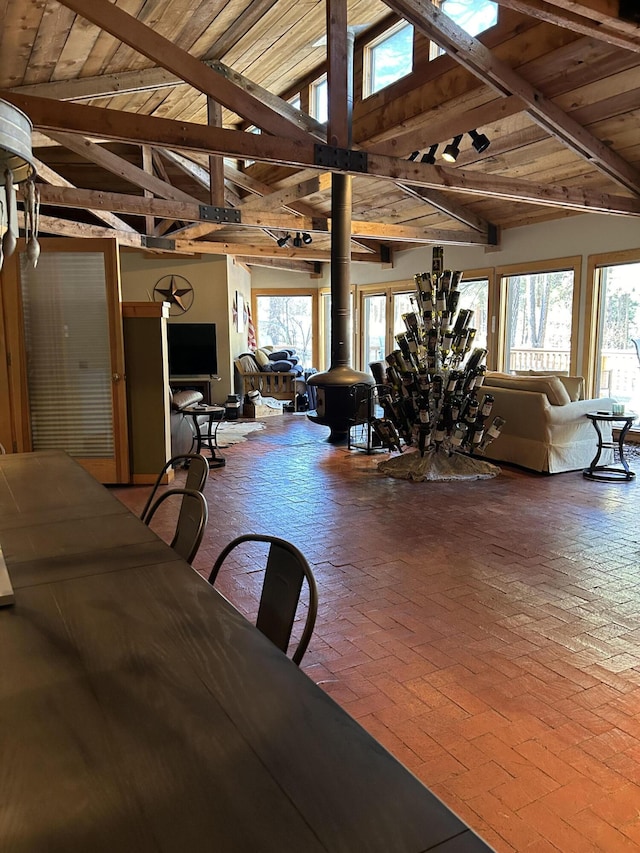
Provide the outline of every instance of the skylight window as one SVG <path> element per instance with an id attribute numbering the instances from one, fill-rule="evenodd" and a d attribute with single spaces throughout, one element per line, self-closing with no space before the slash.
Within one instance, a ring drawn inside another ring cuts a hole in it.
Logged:
<path id="1" fill-rule="evenodd" d="M 433 1 L 440 9 L 445 14 L 459 26 L 469 35 L 475 36 L 485 31 L 496 24 L 498 20 L 498 4 L 492 0 L 438 0 Z M 445 51 L 434 43 L 429 59 L 433 59 L 445 53 Z"/>

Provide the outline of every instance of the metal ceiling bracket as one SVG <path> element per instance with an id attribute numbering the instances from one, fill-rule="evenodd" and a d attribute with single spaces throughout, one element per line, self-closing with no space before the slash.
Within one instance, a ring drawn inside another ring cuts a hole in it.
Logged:
<path id="1" fill-rule="evenodd" d="M 205 205 L 199 205 L 199 215 L 201 220 L 206 222 L 223 223 L 241 223 L 241 215 L 240 211 L 232 208 L 220 207 Z"/>
<path id="2" fill-rule="evenodd" d="M 147 235 L 142 235 L 141 240 L 142 246 L 145 248 L 150 248 L 170 250 L 175 250 L 175 240 Z"/>
<path id="3" fill-rule="evenodd" d="M 347 171 L 352 172 L 367 173 L 368 165 L 368 161 L 367 152 L 341 148 L 319 143 L 314 144 L 314 164 L 318 166 L 330 167 L 332 166 Z"/>

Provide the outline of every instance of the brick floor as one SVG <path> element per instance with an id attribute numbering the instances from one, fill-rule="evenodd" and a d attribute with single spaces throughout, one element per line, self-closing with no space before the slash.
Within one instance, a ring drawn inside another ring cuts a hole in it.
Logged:
<path id="1" fill-rule="evenodd" d="M 369 455 L 327 443 L 328 429 L 309 422 L 302 414 L 267 419 L 267 429 L 224 451 L 228 465 L 211 472 L 206 488 L 211 520 L 193 567 L 206 574 L 224 543 L 246 531 L 273 533 L 294 542 L 307 555 L 317 577 L 321 604 L 316 629 L 303 663 L 304 670 L 498 851 L 526 853 L 640 850 L 640 543 L 637 483 L 598 483 L 585 480 L 579 472 L 545 476 L 503 466 L 501 476 L 489 481 L 415 484 L 385 477 L 375 467 L 384 455 Z M 249 559 L 219 575 L 218 588 L 250 617 L 259 583 Z M 142 508 L 148 489 L 132 486 L 114 491 L 134 511 Z"/>

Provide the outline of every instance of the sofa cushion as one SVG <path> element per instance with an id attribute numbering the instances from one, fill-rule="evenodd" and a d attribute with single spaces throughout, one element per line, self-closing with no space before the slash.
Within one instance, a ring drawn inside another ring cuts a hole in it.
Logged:
<path id="1" fill-rule="evenodd" d="M 269 357 L 271 361 L 277 361 L 286 360 L 290 359 L 290 357 L 295 355 L 295 350 L 291 349 L 280 349 L 282 350 L 273 351 L 269 353 Z"/>
<path id="2" fill-rule="evenodd" d="M 496 372 L 488 372 L 484 384 L 496 387 L 511 388 L 515 390 L 530 391 L 545 394 L 551 405 L 565 405 L 571 402 L 571 398 L 561 381 L 561 377 L 553 376 L 517 376 Z"/>
<path id="3" fill-rule="evenodd" d="M 176 411 L 180 411 L 204 400 L 201 392 L 193 390 L 181 390 L 171 393 L 171 406 Z"/>
<path id="4" fill-rule="evenodd" d="M 260 367 L 253 354 L 246 353 L 239 356 L 238 360 L 240 364 L 241 371 L 244 373 L 253 373 L 260 372 Z"/>
<path id="5" fill-rule="evenodd" d="M 265 350 L 260 348 L 255 351 L 255 358 L 260 368 L 264 368 L 265 366 L 269 364 L 269 353 Z"/>

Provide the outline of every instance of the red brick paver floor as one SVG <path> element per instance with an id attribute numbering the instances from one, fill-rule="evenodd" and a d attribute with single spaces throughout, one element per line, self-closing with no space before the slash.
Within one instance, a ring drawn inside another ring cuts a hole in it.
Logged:
<path id="1" fill-rule="evenodd" d="M 267 429 L 224 451 L 227 467 L 211 471 L 206 488 L 211 520 L 193 567 L 206 574 L 222 546 L 235 536 L 249 531 L 277 534 L 295 543 L 308 557 L 318 580 L 320 607 L 316 629 L 303 663 L 304 670 L 500 853 L 511 851 L 581 853 L 588 851 L 640 851 L 640 548 L 638 483 L 591 483 L 578 472 L 545 477 L 503 465 L 501 476 L 487 481 L 415 484 L 382 476 L 375 467 L 385 454 L 369 455 L 327 443 L 328 429 L 309 422 L 303 414 L 266 419 Z M 221 572 L 217 587 L 250 616 L 258 582 L 249 561 Z M 131 486 L 114 491 L 133 511 L 141 509 L 149 489 Z"/>

